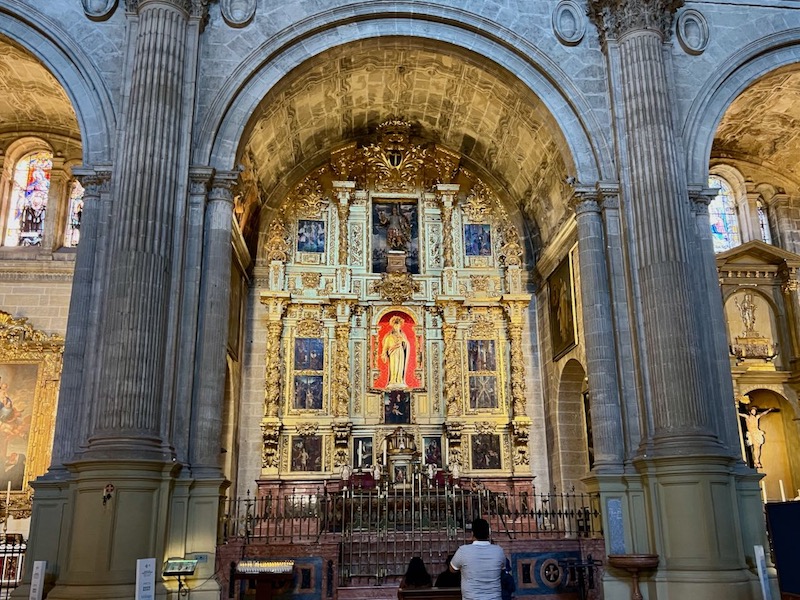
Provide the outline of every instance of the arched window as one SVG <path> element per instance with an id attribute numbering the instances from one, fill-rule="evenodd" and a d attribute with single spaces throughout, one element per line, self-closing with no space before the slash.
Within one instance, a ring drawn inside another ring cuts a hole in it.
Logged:
<path id="1" fill-rule="evenodd" d="M 733 192 L 729 183 L 720 177 L 711 175 L 709 179 L 709 187 L 718 189 L 719 193 L 709 205 L 709 214 L 712 237 L 715 253 L 723 252 L 741 244 L 741 240 L 739 224 Z"/>
<path id="2" fill-rule="evenodd" d="M 13 172 L 12 190 L 7 217 L 7 222 L 4 240 L 4 246 L 39 246 L 42 240 L 52 165 L 52 153 L 43 151 L 28 154 L 18 161 Z"/>
<path id="3" fill-rule="evenodd" d="M 64 247 L 77 247 L 80 237 L 80 232 L 81 220 L 84 202 L 83 200 L 84 194 L 84 188 L 76 179 L 73 183 L 70 189 L 69 204 L 64 242 Z"/>
<path id="4" fill-rule="evenodd" d="M 769 225 L 767 209 L 760 198 L 756 200 L 757 206 L 757 211 L 761 235 L 761 239 L 768 244 L 772 244 L 772 239 Z"/>

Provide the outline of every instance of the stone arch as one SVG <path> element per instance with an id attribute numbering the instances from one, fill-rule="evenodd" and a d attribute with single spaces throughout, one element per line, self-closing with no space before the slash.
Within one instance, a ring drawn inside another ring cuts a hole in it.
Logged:
<path id="1" fill-rule="evenodd" d="M 75 111 L 80 129 L 84 164 L 92 165 L 111 163 L 116 122 L 114 106 L 104 80 L 92 62 L 79 45 L 57 22 L 28 7 L 24 11 L 7 10 L 0 4 L 0 34 L 14 41 L 36 57 L 59 82 L 67 95 Z"/>
<path id="2" fill-rule="evenodd" d="M 573 485 L 577 489 L 582 487 L 580 479 L 588 473 L 589 467 L 587 448 L 587 431 L 584 413 L 583 393 L 586 388 L 586 372 L 584 367 L 578 360 L 570 359 L 564 366 L 560 375 L 556 401 L 553 407 L 552 431 L 553 447 L 549 449 L 552 471 L 551 480 L 556 487 L 564 491 L 569 491 Z"/>
<path id="3" fill-rule="evenodd" d="M 687 142 L 686 168 L 688 182 L 704 183 L 707 174 L 712 145 L 717 128 L 729 106 L 742 92 L 762 77 L 780 68 L 800 63 L 800 29 L 793 29 L 766 36 L 746 46 L 732 56 L 715 71 L 716 75 L 704 83 L 689 110 L 682 131 L 682 136 Z"/>
<path id="4" fill-rule="evenodd" d="M 579 180 L 595 181 L 601 178 L 613 178 L 613 155 L 609 139 L 588 102 L 560 66 L 529 42 L 510 31 L 486 32 L 484 20 L 462 11 L 440 7 L 441 15 L 426 14 L 423 6 L 401 1 L 391 18 L 373 14 L 364 4 L 331 11 L 302 22 L 299 27 L 272 38 L 249 57 L 222 87 L 222 91 L 211 103 L 199 131 L 195 163 L 208 163 L 219 169 L 231 169 L 246 126 L 262 98 L 295 68 L 324 51 L 355 41 L 392 36 L 419 38 L 421 31 L 425 31 L 425 39 L 447 45 L 457 52 L 469 51 L 483 57 L 487 63 L 513 74 L 521 84 L 539 97 L 559 125 L 563 142 L 574 162 L 575 175 Z"/>

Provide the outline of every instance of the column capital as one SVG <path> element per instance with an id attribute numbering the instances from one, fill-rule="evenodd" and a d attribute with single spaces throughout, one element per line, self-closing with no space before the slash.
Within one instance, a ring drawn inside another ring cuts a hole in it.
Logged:
<path id="1" fill-rule="evenodd" d="M 435 187 L 437 200 L 441 203 L 446 202 L 454 203 L 456 194 L 457 194 L 460 188 L 460 184 L 437 184 Z"/>
<path id="2" fill-rule="evenodd" d="M 215 173 L 215 169 L 209 166 L 194 165 L 189 168 L 190 195 L 199 195 L 207 193 L 209 189 L 211 181 Z"/>
<path id="3" fill-rule="evenodd" d="M 210 190 L 208 196 L 209 201 L 222 201 L 233 205 L 233 187 L 237 184 L 240 175 L 238 171 L 217 171 L 214 175 Z"/>
<path id="4" fill-rule="evenodd" d="M 719 194 L 719 189 L 697 184 L 689 184 L 687 188 L 688 195 L 693 205 L 692 207 L 696 215 L 708 215 L 708 207 L 710 203 Z"/>
<path id="5" fill-rule="evenodd" d="M 684 0 L 588 0 L 588 16 L 598 29 L 600 33 L 601 40 L 612 39 L 618 39 L 630 33 L 651 31 L 661 35 L 662 39 L 666 40 L 670 35 L 673 17 L 676 11 L 684 4 Z"/>
<path id="6" fill-rule="evenodd" d="M 85 166 L 77 166 L 72 168 L 72 176 L 80 182 L 85 191 L 87 196 L 99 196 L 104 190 L 111 178 L 111 170 L 104 168 L 96 168 Z"/>
<path id="7" fill-rule="evenodd" d="M 570 207 L 575 212 L 576 216 L 591 212 L 600 213 L 600 206 L 598 201 L 600 196 L 599 192 L 595 186 L 581 185 L 575 185 L 573 188 L 573 195 L 569 202 Z"/>
<path id="8" fill-rule="evenodd" d="M 189 16 L 202 18 L 206 17 L 209 0 L 125 0 L 126 11 L 130 13 L 138 14 L 141 9 L 149 4 L 158 4 L 170 6 L 184 10 Z"/>

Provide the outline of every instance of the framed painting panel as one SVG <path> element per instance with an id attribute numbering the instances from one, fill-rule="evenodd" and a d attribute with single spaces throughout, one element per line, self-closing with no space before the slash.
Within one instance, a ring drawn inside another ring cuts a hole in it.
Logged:
<path id="1" fill-rule="evenodd" d="M 410 392 L 399 390 L 392 390 L 394 391 L 384 392 L 384 424 L 411 424 Z"/>
<path id="2" fill-rule="evenodd" d="M 567 256 L 554 271 L 549 280 L 549 313 L 550 329 L 554 361 L 576 345 L 577 334 L 576 330 L 574 300 L 574 282 L 572 274 L 572 266 L 571 257 Z"/>
<path id="3" fill-rule="evenodd" d="M 493 409 L 498 408 L 498 400 L 496 380 L 496 376 L 492 375 L 473 375 L 469 377 L 469 384 L 470 406 L 473 409 Z"/>
<path id="4" fill-rule="evenodd" d="M 487 371 L 496 372 L 496 365 L 495 340 L 467 340 L 468 369 L 470 372 Z"/>
<path id="5" fill-rule="evenodd" d="M 352 463 L 355 469 L 365 469 L 372 468 L 374 463 L 373 448 L 373 437 L 355 437 L 353 440 L 353 458 Z"/>
<path id="6" fill-rule="evenodd" d="M 322 451 L 322 436 L 316 435 L 307 435 L 301 436 L 291 436 L 290 469 L 294 472 L 318 472 L 323 470 Z"/>
<path id="7" fill-rule="evenodd" d="M 300 219 L 298 222 L 297 245 L 297 251 L 303 253 L 315 253 L 320 254 L 325 252 L 325 221 L 321 220 L 314 220 Z"/>
<path id="8" fill-rule="evenodd" d="M 50 462 L 63 350 L 63 338 L 57 335 L 49 335 L 34 329 L 25 318 L 17 319 L 0 310 L 0 459 L 4 468 L 0 472 L 0 483 L 5 491 L 11 484 L 12 496 L 10 511 L 12 515 L 30 514 L 30 482 L 46 472 Z"/>
<path id="9" fill-rule="evenodd" d="M 393 483 L 398 484 L 404 484 L 409 482 L 409 465 L 396 465 L 393 467 L 392 478 Z"/>
<path id="10" fill-rule="evenodd" d="M 294 393 L 292 407 L 298 410 L 321 410 L 323 406 L 323 375 L 295 375 L 294 380 Z"/>
<path id="11" fill-rule="evenodd" d="M 372 205 L 372 227 L 371 232 L 372 272 L 377 273 L 387 272 L 389 257 L 389 252 L 405 252 L 405 263 L 408 273 L 416 274 L 420 273 L 420 261 L 418 213 L 416 202 L 374 201 Z"/>
<path id="12" fill-rule="evenodd" d="M 294 369 L 297 371 L 305 370 L 320 371 L 323 369 L 324 357 L 324 346 L 322 338 L 295 338 Z"/>
<path id="13" fill-rule="evenodd" d="M 491 239 L 491 224 L 466 224 L 464 227 L 464 239 L 465 253 L 468 257 L 487 256 L 491 256 L 492 252 Z"/>
<path id="14" fill-rule="evenodd" d="M 443 468 L 442 453 L 442 442 L 440 437 L 436 436 L 437 437 L 423 437 L 424 464 L 432 464 L 439 468 Z"/>
<path id="15" fill-rule="evenodd" d="M 471 442 L 472 458 L 472 468 L 476 470 L 497 470 L 502 469 L 501 446 L 500 434 L 477 434 L 472 436 Z"/>

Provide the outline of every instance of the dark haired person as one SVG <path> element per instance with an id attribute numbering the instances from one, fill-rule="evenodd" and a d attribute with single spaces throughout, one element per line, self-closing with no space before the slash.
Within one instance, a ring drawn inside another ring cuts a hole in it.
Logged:
<path id="1" fill-rule="evenodd" d="M 410 561 L 406 572 L 400 586 L 401 589 L 428 588 L 432 586 L 432 577 L 428 572 L 423 561 L 420 557 L 413 557 Z"/>
<path id="2" fill-rule="evenodd" d="M 474 541 L 470 544 L 463 545 L 458 549 L 450 562 L 450 569 L 461 573 L 461 588 L 463 600 L 501 600 L 501 573 L 505 563 L 505 555 L 502 548 L 490 542 L 490 526 L 486 520 L 478 518 L 473 521 L 472 530 Z"/>

